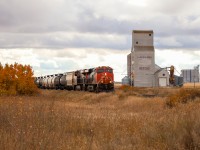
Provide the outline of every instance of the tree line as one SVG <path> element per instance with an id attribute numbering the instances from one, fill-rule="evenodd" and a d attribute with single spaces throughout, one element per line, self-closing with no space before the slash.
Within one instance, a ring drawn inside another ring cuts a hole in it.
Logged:
<path id="1" fill-rule="evenodd" d="M 38 90 L 35 84 L 34 83 L 33 71 L 31 66 L 29 65 L 24 65 L 16 63 L 14 64 L 6 64 L 3 66 L 0 62 L 0 95 L 32 95 L 38 92 Z"/>

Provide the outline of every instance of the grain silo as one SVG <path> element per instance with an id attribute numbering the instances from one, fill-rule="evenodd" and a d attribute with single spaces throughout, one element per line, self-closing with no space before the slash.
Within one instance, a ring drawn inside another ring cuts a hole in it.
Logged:
<path id="1" fill-rule="evenodd" d="M 199 82 L 199 69 L 197 68 L 193 69 L 187 69 L 181 70 L 181 76 L 183 77 L 183 81 L 184 83 L 195 82 Z"/>
<path id="2" fill-rule="evenodd" d="M 132 41 L 131 60 L 131 73 L 133 74 L 133 78 L 130 78 L 133 80 L 134 86 L 139 87 L 153 87 L 155 84 L 154 80 L 155 66 L 155 58 L 153 40 L 153 31 L 151 30 L 133 30 L 132 35 Z"/>
<path id="3" fill-rule="evenodd" d="M 122 85 L 130 85 L 131 83 L 130 82 L 130 78 L 128 76 L 124 76 L 126 77 L 122 78 Z"/>

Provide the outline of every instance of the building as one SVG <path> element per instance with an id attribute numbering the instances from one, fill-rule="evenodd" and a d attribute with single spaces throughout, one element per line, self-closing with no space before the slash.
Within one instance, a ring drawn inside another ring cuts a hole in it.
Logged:
<path id="1" fill-rule="evenodd" d="M 154 79 L 155 67 L 155 58 L 153 40 L 153 31 L 151 30 L 133 30 L 132 35 L 132 46 L 131 53 L 127 56 L 128 58 L 128 62 L 132 64 L 127 64 L 127 73 L 129 77 L 131 80 L 132 85 L 139 87 L 151 87 L 155 85 Z"/>
<path id="2" fill-rule="evenodd" d="M 170 68 L 171 67 L 162 68 L 155 64 L 155 60 L 154 39 L 154 34 L 152 30 L 133 30 L 132 33 L 132 44 L 131 53 L 127 55 L 127 73 L 128 77 L 130 80 L 130 84 L 131 86 L 140 87 L 162 87 L 171 86 L 169 85 L 177 86 L 182 85 L 181 80 L 182 77 L 179 78 L 178 75 L 176 78 L 173 73 L 169 74 L 169 70 L 166 70 Z M 172 80 L 171 79 L 172 75 L 174 77 L 174 80 Z M 176 79 L 178 81 L 173 81 Z"/>
<path id="3" fill-rule="evenodd" d="M 183 82 L 185 83 L 196 82 L 200 82 L 199 73 L 199 66 L 195 67 L 193 68 L 195 69 L 187 69 L 181 70 L 181 75 L 183 78 Z"/>
<path id="4" fill-rule="evenodd" d="M 122 85 L 130 85 L 131 83 L 130 82 L 130 78 L 128 76 L 124 76 L 126 77 L 122 78 Z"/>
<path id="5" fill-rule="evenodd" d="M 127 54 L 127 74 L 129 78 L 131 75 L 131 52 L 128 56 Z"/>
<path id="6" fill-rule="evenodd" d="M 155 84 L 155 86 L 158 87 L 164 87 L 169 86 L 169 74 L 166 68 L 162 68 L 158 69 L 154 74 L 155 74 L 155 80 L 154 78 Z"/>

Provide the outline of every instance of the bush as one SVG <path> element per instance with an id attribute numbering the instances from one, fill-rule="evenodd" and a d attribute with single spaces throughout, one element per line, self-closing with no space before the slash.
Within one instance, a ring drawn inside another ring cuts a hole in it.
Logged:
<path id="1" fill-rule="evenodd" d="M 192 101 L 196 98 L 200 98 L 200 90 L 196 89 L 181 89 L 176 93 L 172 94 L 169 96 L 168 97 L 166 103 L 169 107 L 173 107 L 180 103 L 186 103 L 190 101 Z"/>
<path id="2" fill-rule="evenodd" d="M 122 87 L 121 85 L 119 89 L 124 91 L 125 92 L 133 90 L 133 87 L 128 85 L 122 85 Z"/>
<path id="3" fill-rule="evenodd" d="M 30 65 L 23 65 L 15 63 L 14 65 L 10 64 L 12 65 L 7 64 L 4 66 L 3 67 L 0 63 L 0 95 L 30 95 L 34 94 L 38 92 L 36 85 L 34 84 L 33 71 Z"/>

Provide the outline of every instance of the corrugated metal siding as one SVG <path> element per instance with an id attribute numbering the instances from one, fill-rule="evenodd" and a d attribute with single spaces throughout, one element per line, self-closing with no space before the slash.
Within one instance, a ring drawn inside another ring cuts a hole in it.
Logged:
<path id="1" fill-rule="evenodd" d="M 191 82 L 199 82 L 199 71 L 195 69 L 185 69 L 181 71 L 182 73 L 184 83 Z"/>
<path id="2" fill-rule="evenodd" d="M 127 76 L 125 76 L 122 80 L 122 85 L 130 85 L 130 78 Z"/>
<path id="3" fill-rule="evenodd" d="M 134 72 L 134 86 L 141 87 L 150 87 L 154 86 L 154 81 L 155 63 L 154 49 L 153 42 L 153 32 L 152 30 L 148 31 L 139 31 L 135 30 L 133 31 L 132 48 L 132 59 L 134 63 L 132 65 L 132 72 Z"/>
<path id="4" fill-rule="evenodd" d="M 182 86 L 183 84 L 183 77 L 177 76 L 175 74 L 174 78 L 175 76 L 175 86 Z"/>
<path id="5" fill-rule="evenodd" d="M 131 75 L 131 52 L 128 56 L 127 54 L 127 74 L 129 78 Z"/>
<path id="6" fill-rule="evenodd" d="M 132 34 L 133 38 L 132 41 L 132 45 L 137 46 L 153 46 L 153 31 L 149 30 L 151 31 L 144 31 L 146 32 L 142 31 L 133 31 L 133 36 Z"/>
<path id="7" fill-rule="evenodd" d="M 134 85 L 140 87 L 152 87 L 153 85 L 153 81 L 155 69 L 154 54 L 154 49 L 153 47 L 149 47 L 145 49 L 147 50 L 139 50 L 139 52 L 136 48 L 135 50 L 134 63 L 135 61 L 134 68 L 135 73 L 134 78 Z"/>

